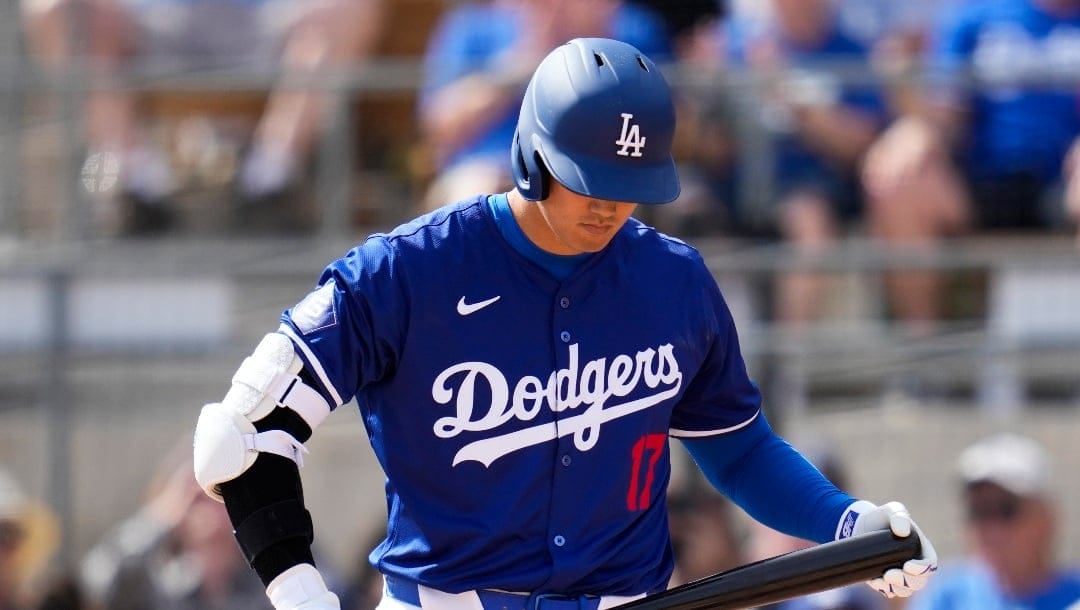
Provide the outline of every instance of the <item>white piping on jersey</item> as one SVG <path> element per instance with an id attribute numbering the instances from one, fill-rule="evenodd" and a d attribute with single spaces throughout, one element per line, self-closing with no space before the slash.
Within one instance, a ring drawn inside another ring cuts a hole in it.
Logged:
<path id="1" fill-rule="evenodd" d="M 715 430 L 705 431 L 690 431 L 671 428 L 668 435 L 678 438 L 692 438 L 713 436 L 738 430 L 747 426 L 757 418 L 761 412 L 760 409 L 749 418 L 743 422 L 730 427 Z"/>
<path id="2" fill-rule="evenodd" d="M 335 407 L 344 404 L 344 402 L 327 376 L 323 367 L 319 361 L 311 351 L 303 340 L 301 340 L 289 326 L 283 323 L 279 327 L 278 331 L 288 336 L 297 347 L 302 351 L 317 377 L 330 394 L 335 403 Z"/>
<path id="3" fill-rule="evenodd" d="M 578 344 L 571 344 L 567 367 L 550 373 L 545 384 L 539 377 L 525 375 L 512 386 L 498 368 L 486 362 L 464 362 L 449 367 L 437 376 L 432 387 L 432 399 L 439 404 L 455 404 L 455 414 L 437 419 L 432 430 L 438 438 L 452 438 L 463 432 L 492 432 L 510 420 L 532 421 L 544 405 L 556 413 L 586 407 L 580 415 L 474 441 L 461 448 L 455 456 L 453 465 L 470 460 L 489 466 L 497 459 L 515 451 L 572 434 L 577 450 L 587 451 L 596 445 L 602 424 L 654 406 L 678 395 L 683 377 L 671 343 L 642 350 L 633 355 L 620 354 L 610 358 L 603 357 L 584 363 L 579 370 Z M 627 397 L 643 384 L 657 392 L 621 404 L 606 406 L 610 397 Z M 487 386 L 490 405 L 476 405 L 477 381 Z"/>

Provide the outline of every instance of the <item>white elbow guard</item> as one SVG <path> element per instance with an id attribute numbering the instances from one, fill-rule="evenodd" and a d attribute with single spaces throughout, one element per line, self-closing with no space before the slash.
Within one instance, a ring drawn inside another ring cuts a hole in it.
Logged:
<path id="1" fill-rule="evenodd" d="M 293 409 L 314 430 L 330 412 L 330 406 L 317 391 L 304 383 L 298 376 L 303 364 L 295 353 L 290 338 L 278 333 L 270 333 L 264 337 L 251 356 L 245 359 L 232 379 L 232 386 L 221 403 L 211 403 L 204 406 L 197 422 L 194 441 L 194 466 L 196 479 L 210 497 L 222 501 L 217 485 L 235 478 L 251 467 L 260 453 L 271 453 L 292 459 L 302 467 L 302 454 L 307 451 L 300 442 L 285 430 L 257 431 L 254 423 L 269 415 L 277 406 Z"/>

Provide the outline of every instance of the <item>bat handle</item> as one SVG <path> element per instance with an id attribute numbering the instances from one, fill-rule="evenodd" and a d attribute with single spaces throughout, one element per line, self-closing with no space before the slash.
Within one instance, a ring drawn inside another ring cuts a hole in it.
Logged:
<path id="1" fill-rule="evenodd" d="M 742 566 L 677 587 L 618 607 L 619 610 L 734 610 L 759 606 L 868 580 L 879 576 L 891 568 L 902 567 L 905 561 L 921 556 L 921 547 L 918 535 L 914 531 L 908 537 L 898 537 L 888 530 L 880 530 L 816 546 Z"/>

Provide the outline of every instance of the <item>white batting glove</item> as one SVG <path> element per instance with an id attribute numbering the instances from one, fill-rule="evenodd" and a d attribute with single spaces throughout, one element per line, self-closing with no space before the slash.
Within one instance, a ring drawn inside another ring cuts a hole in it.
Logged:
<path id="1" fill-rule="evenodd" d="M 328 590 L 320 574 L 314 566 L 305 563 L 294 566 L 277 576 L 268 586 L 266 592 L 275 610 L 340 610 L 340 602 L 336 595 Z"/>
<path id="2" fill-rule="evenodd" d="M 896 536 L 907 537 L 914 531 L 918 536 L 921 548 L 921 557 L 906 561 L 901 569 L 894 568 L 888 570 L 880 577 L 871 580 L 866 583 L 887 598 L 901 597 L 906 598 L 924 587 L 932 574 L 937 570 L 937 554 L 931 542 L 914 522 L 905 506 L 899 502 L 889 502 L 879 507 L 867 501 L 859 500 L 852 504 L 841 517 L 835 538 L 838 540 L 869 532 L 888 529 Z"/>

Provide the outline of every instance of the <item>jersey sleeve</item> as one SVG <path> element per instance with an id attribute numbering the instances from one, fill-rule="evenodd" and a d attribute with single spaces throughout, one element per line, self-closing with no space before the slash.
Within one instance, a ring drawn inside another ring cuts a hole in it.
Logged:
<path id="1" fill-rule="evenodd" d="M 702 366 L 689 384 L 687 390 L 672 413 L 670 435 L 679 438 L 707 437 L 737 430 L 749 424 L 760 410 L 761 398 L 759 388 L 749 377 L 743 358 L 733 318 L 715 281 L 702 262 L 700 284 L 705 293 L 703 318 L 707 327 L 706 336 L 711 338 Z"/>
<path id="2" fill-rule="evenodd" d="M 760 413 L 750 424 L 732 433 L 704 438 L 680 439 L 710 483 L 759 522 L 790 535 L 820 543 L 832 540 L 842 514 L 856 499 L 839 489 L 789 444 L 773 432 L 764 415 Z"/>
<path id="3" fill-rule="evenodd" d="M 393 250 L 385 238 L 375 235 L 324 270 L 315 289 L 296 305 L 282 313 L 282 331 L 293 339 L 303 360 L 334 405 L 345 404 L 364 386 L 390 374 L 399 358 L 409 311 L 401 272 Z"/>

